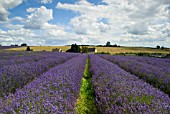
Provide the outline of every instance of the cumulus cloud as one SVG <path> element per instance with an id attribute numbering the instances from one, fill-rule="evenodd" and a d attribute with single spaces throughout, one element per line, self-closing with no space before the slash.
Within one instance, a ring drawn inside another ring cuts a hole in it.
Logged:
<path id="1" fill-rule="evenodd" d="M 49 9 L 44 6 L 37 8 L 31 7 L 26 10 L 28 14 L 26 18 L 18 17 L 14 17 L 8 20 L 8 17 L 10 14 L 9 10 L 21 4 L 23 0 L 0 0 L 0 23 L 5 27 L 10 29 L 7 31 L 0 30 L 0 41 L 3 41 L 7 44 L 17 41 L 23 43 L 24 41 L 29 43 L 32 45 L 53 45 L 52 42 L 56 44 L 69 44 L 73 43 L 84 44 L 104 44 L 109 40 L 112 44 L 116 43 L 122 45 L 145 46 L 151 46 L 160 45 L 169 46 L 170 42 L 170 1 L 168 0 L 111 0 L 104 0 L 96 5 L 85 0 L 80 0 L 74 4 L 64 3 L 59 2 L 55 7 L 59 9 L 70 10 L 77 14 L 76 16 L 70 19 L 69 25 L 59 25 L 50 23 L 53 18 L 53 10 Z M 39 0 L 42 4 L 52 3 L 52 0 Z M 4 25 L 3 23 L 2 21 L 6 21 Z"/>
<path id="2" fill-rule="evenodd" d="M 26 29 L 22 29 L 18 30 L 10 30 L 6 31 L 0 30 L 0 41 L 2 41 L 2 45 L 16 44 L 20 44 L 24 42 L 27 42 L 29 38 L 30 41 L 31 40 L 35 38 L 36 36 L 33 31 Z M 36 39 L 35 40 L 36 42 Z"/>
<path id="3" fill-rule="evenodd" d="M 27 16 L 25 28 L 30 29 L 39 29 L 45 24 L 52 19 L 53 19 L 53 13 L 52 9 L 48 9 L 44 6 L 39 7 L 41 8 L 28 8 L 27 11 L 28 12 L 31 14 Z"/>
<path id="4" fill-rule="evenodd" d="M 170 4 L 169 0 L 142 0 L 144 1 L 136 0 L 105 0 L 101 1 L 106 4 L 103 4 L 95 5 L 85 0 L 81 0 L 83 1 L 76 2 L 75 4 L 71 4 L 65 3 L 63 4 L 59 2 L 56 6 L 56 8 L 75 11 L 73 12 L 81 14 L 71 19 L 70 23 L 72 27 L 72 31 L 76 34 L 80 36 L 84 35 L 86 37 L 85 39 L 88 43 L 88 39 L 101 41 L 106 38 L 111 41 L 116 41 L 121 44 L 123 43 L 121 42 L 136 42 L 133 44 L 140 45 L 141 45 L 141 42 L 148 42 L 153 40 L 162 43 L 163 41 L 165 42 L 169 42 L 169 28 L 168 30 L 170 19 L 170 10 L 169 8 Z M 160 23 L 162 28 L 155 28 L 155 26 L 160 26 Z M 108 22 L 103 22 L 102 19 L 106 19 L 107 21 Z M 142 43 L 145 44 L 147 43 Z"/>
<path id="5" fill-rule="evenodd" d="M 137 23 L 128 25 L 126 25 L 123 29 L 127 31 L 127 33 L 130 33 L 136 35 L 143 35 L 147 34 L 148 29 L 148 25 L 146 23 L 142 22 L 141 23 Z"/>
<path id="6" fill-rule="evenodd" d="M 48 43 L 51 43 L 48 41 L 51 41 L 56 42 L 59 46 L 59 43 L 64 42 L 66 43 L 76 38 L 75 35 L 71 35 L 65 32 L 65 30 L 63 26 L 49 23 L 49 21 L 53 19 L 53 11 L 52 9 L 48 9 L 44 6 L 42 6 L 38 8 L 32 8 L 32 7 L 25 10 L 28 12 L 27 18 L 25 19 L 21 17 L 16 17 L 12 18 L 7 22 L 4 25 L 3 23 L 3 27 L 10 29 L 6 31 L 4 31 L 0 29 L 0 40 L 2 45 L 19 44 L 24 43 L 22 42 L 26 42 L 30 45 L 53 45 Z M 13 22 L 17 22 L 15 21 L 20 22 L 17 24 L 12 24 Z M 68 37 L 69 39 L 69 40 L 67 39 Z"/>
<path id="7" fill-rule="evenodd" d="M 13 24 L 7 23 L 9 24 L 4 24 L 4 27 L 11 29 L 22 29 L 24 25 L 18 24 Z"/>
<path id="8" fill-rule="evenodd" d="M 10 13 L 8 10 L 13 8 L 19 5 L 24 1 L 22 0 L 1 0 L 0 3 L 0 21 L 7 21 L 8 20 L 8 16 Z"/>
<path id="9" fill-rule="evenodd" d="M 81 15 L 81 16 L 73 18 L 72 20 L 71 18 L 71 24 L 73 27 L 75 33 L 80 34 L 84 34 L 93 35 L 97 34 L 106 33 L 109 29 L 110 31 L 109 25 L 102 22 L 97 22 L 100 21 L 96 18 L 92 18 L 86 15 Z"/>
<path id="10" fill-rule="evenodd" d="M 64 27 L 57 25 L 46 23 L 46 25 L 45 23 L 43 27 L 42 25 L 42 30 L 44 30 L 44 35 L 46 35 L 48 37 L 56 37 L 60 36 L 61 37 L 65 35 L 66 35 L 66 33 Z"/>

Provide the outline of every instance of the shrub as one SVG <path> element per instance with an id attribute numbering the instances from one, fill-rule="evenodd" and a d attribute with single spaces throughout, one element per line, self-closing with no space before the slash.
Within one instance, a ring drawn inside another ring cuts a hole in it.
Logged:
<path id="1" fill-rule="evenodd" d="M 82 46 L 82 53 L 88 53 L 88 47 Z"/>
<path id="2" fill-rule="evenodd" d="M 26 51 L 33 51 L 33 49 L 30 49 L 30 47 L 28 45 Z"/>
<path id="3" fill-rule="evenodd" d="M 97 53 L 95 54 L 103 54 L 112 55 L 108 52 L 99 52 Z"/>
<path id="4" fill-rule="evenodd" d="M 81 50 L 79 46 L 80 45 L 74 44 L 72 44 L 71 47 L 71 49 L 69 49 L 65 52 L 74 52 L 79 53 Z"/>
<path id="5" fill-rule="evenodd" d="M 25 43 L 21 44 L 21 46 L 28 46 L 26 45 L 28 44 Z"/>

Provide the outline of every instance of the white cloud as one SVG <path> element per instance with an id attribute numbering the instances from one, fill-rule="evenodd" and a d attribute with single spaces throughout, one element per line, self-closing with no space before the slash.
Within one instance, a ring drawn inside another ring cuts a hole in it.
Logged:
<path id="1" fill-rule="evenodd" d="M 44 30 L 44 35 L 48 36 L 47 37 L 51 36 L 52 37 L 56 37 L 61 36 L 59 37 L 66 35 L 66 33 L 64 29 L 64 27 L 52 24 L 50 24 L 46 23 L 46 25 L 45 23 L 43 27 L 42 25 L 42 30 Z"/>
<path id="2" fill-rule="evenodd" d="M 0 21 L 7 21 L 8 19 L 9 12 L 4 8 L 3 8 L 1 4 L 0 5 Z"/>
<path id="3" fill-rule="evenodd" d="M 148 28 L 148 27 L 147 23 L 143 22 L 139 22 L 141 23 L 136 23 L 128 25 L 127 24 L 124 28 L 125 32 L 126 30 L 128 34 L 129 33 L 136 35 L 143 35 L 147 34 Z"/>
<path id="4" fill-rule="evenodd" d="M 27 16 L 25 28 L 30 29 L 39 29 L 45 24 L 52 19 L 53 19 L 53 11 L 52 9 L 48 9 L 44 6 L 39 7 L 41 8 L 28 8 L 27 11 L 28 12 L 31 14 Z"/>
<path id="5" fill-rule="evenodd" d="M 2 42 L 2 46 L 3 45 L 19 44 L 20 45 L 21 43 L 28 42 L 30 44 L 31 44 L 29 40 L 35 39 L 33 38 L 36 37 L 36 36 L 33 31 L 26 29 L 21 29 L 19 30 L 10 30 L 6 31 L 0 30 L 0 41 Z M 36 41 L 36 40 L 37 39 L 33 40 Z"/>
<path id="6" fill-rule="evenodd" d="M 17 16 L 12 18 L 9 20 L 14 21 L 20 21 L 21 22 L 25 20 L 24 18 Z"/>
<path id="7" fill-rule="evenodd" d="M 29 13 L 29 14 L 26 19 L 25 19 L 21 17 L 16 17 L 12 18 L 7 22 L 3 24 L 2 22 L 3 27 L 8 28 L 10 29 L 7 31 L 0 30 L 0 41 L 3 42 L 2 45 L 19 44 L 19 45 L 24 42 L 28 44 L 29 45 L 54 45 L 52 44 L 56 43 L 55 45 L 63 43 L 65 44 L 72 40 L 73 40 L 77 39 L 76 35 L 72 34 L 68 34 L 65 30 L 63 26 L 49 23 L 49 21 L 53 19 L 53 13 L 52 9 L 48 9 L 44 6 L 39 7 L 41 8 L 29 8 L 25 10 Z M 12 24 L 14 20 L 15 21 L 16 21 L 20 23 L 21 24 Z M 68 37 L 69 39 L 69 40 L 67 39 Z"/>
<path id="8" fill-rule="evenodd" d="M 142 0 L 144 1 L 136 0 L 118 0 L 120 1 L 112 0 L 103 0 L 104 4 L 99 5 L 95 5 L 85 0 L 83 0 L 73 4 L 69 4 L 65 3 L 63 4 L 59 2 L 56 6 L 56 8 L 68 10 L 71 10 L 80 14 L 80 15 L 75 17 L 71 19 L 70 23 L 72 27 L 72 31 L 76 34 L 81 38 L 83 38 L 84 36 L 86 42 L 92 40 L 91 42 L 99 41 L 100 43 L 104 43 L 100 41 L 102 41 L 106 42 L 107 40 L 114 41 L 118 43 L 123 44 L 122 42 L 130 42 L 134 45 L 138 45 L 145 44 L 155 45 L 152 41 L 159 42 L 167 45 L 165 46 L 168 46 L 168 42 L 170 45 L 170 43 L 168 39 L 170 39 L 168 26 L 164 23 L 168 23 L 169 26 L 170 18 L 170 9 L 167 8 L 170 6 L 170 1 L 168 0 Z M 163 24 L 162 29 L 160 28 L 156 29 L 153 27 L 161 24 Z M 106 19 L 106 22 L 103 22 L 102 19 Z M 145 42 L 149 42 L 148 44 Z"/>
<path id="9" fill-rule="evenodd" d="M 98 19 L 97 18 L 93 18 L 89 17 L 86 15 L 81 15 L 81 16 L 73 18 L 72 20 L 71 18 L 71 23 L 73 27 L 75 33 L 80 34 L 85 34 L 92 35 L 105 33 L 110 30 L 110 29 L 109 25 L 102 22 L 98 22 Z"/>
<path id="10" fill-rule="evenodd" d="M 19 5 L 24 1 L 22 0 L 1 0 L 0 3 L 0 21 L 7 21 L 8 20 L 8 16 L 10 13 L 8 10 L 13 8 Z"/>
<path id="11" fill-rule="evenodd" d="M 40 2 L 44 4 L 51 3 L 52 3 L 53 0 L 40 0 Z"/>
<path id="12" fill-rule="evenodd" d="M 25 26 L 24 25 L 18 24 L 14 24 L 16 25 L 12 24 L 8 23 L 9 24 L 4 24 L 4 27 L 11 29 L 21 29 Z"/>
<path id="13" fill-rule="evenodd" d="M 1 41 L 8 45 L 11 43 L 19 42 L 21 43 L 25 42 L 32 45 L 48 45 L 69 44 L 73 43 L 84 44 L 105 44 L 107 40 L 114 44 L 126 45 L 139 46 L 151 46 L 160 45 L 169 46 L 170 42 L 170 9 L 168 8 L 170 5 L 170 1 L 168 0 L 130 0 L 103 0 L 104 4 L 100 4 L 96 5 L 91 3 L 87 0 L 83 0 L 79 1 L 74 4 L 62 3 L 59 2 L 56 6 L 56 8 L 61 9 L 70 10 L 78 14 L 75 17 L 71 18 L 68 25 L 59 25 L 50 23 L 53 18 L 53 10 L 49 9 L 44 6 L 37 8 L 30 7 L 26 10 L 28 14 L 26 18 L 18 17 L 14 17 L 8 20 L 8 17 L 10 14 L 9 10 L 21 4 L 23 0 L 0 0 L 0 24 L 9 29 L 10 30 L 6 31 L 0 30 L 0 41 Z M 44 4 L 52 3 L 52 0 L 41 0 L 40 2 Z"/>

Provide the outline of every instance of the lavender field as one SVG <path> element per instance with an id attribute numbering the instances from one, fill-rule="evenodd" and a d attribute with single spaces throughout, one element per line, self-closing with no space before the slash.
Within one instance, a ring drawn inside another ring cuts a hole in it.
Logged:
<path id="1" fill-rule="evenodd" d="M 14 114 L 46 114 L 50 113 L 55 114 L 117 114 L 137 114 L 135 113 L 144 114 L 170 114 L 170 59 L 166 59 L 131 56 L 118 56 L 89 54 L 91 55 L 75 53 L 43 52 L 0 52 L 0 114 L 7 114 L 5 113 Z M 89 106 L 85 106 L 87 102 Z M 90 107 L 95 107 L 95 110 Z M 93 102 L 89 101 L 90 98 Z M 78 106 L 78 111 L 76 110 Z"/>

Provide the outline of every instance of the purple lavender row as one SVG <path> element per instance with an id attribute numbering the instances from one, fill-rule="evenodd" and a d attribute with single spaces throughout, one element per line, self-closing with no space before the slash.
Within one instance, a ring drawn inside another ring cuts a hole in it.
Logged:
<path id="1" fill-rule="evenodd" d="M 24 56 L 26 57 L 21 57 L 13 59 L 7 60 L 1 60 L 0 63 L 0 67 L 7 65 L 18 64 L 29 62 L 37 61 L 43 59 L 48 58 L 44 56 L 38 56 L 34 55 L 36 56 L 29 56 L 31 57 Z"/>
<path id="2" fill-rule="evenodd" d="M 21 88 L 25 85 L 51 68 L 66 61 L 71 58 L 77 55 L 78 54 L 66 54 L 66 53 L 62 55 L 59 55 L 56 57 L 51 58 L 43 59 L 37 62 L 32 62 L 28 63 L 4 66 L 1 68 L 0 69 L 0 96 L 4 97 L 4 94 L 14 93 L 17 88 Z"/>
<path id="3" fill-rule="evenodd" d="M 157 58 L 147 57 L 143 57 L 131 56 L 127 56 L 126 58 L 138 61 L 143 63 L 147 63 L 154 66 L 158 67 L 164 71 L 165 72 L 170 74 L 170 58 L 168 63 L 168 59 Z"/>
<path id="4" fill-rule="evenodd" d="M 15 58 L 13 60 L 12 56 L 10 60 L 1 60 L 0 63 L 0 67 L 7 65 L 19 64 L 24 63 L 31 62 L 35 62 L 41 60 L 41 59 L 52 58 L 63 55 L 65 55 L 65 53 L 53 53 L 45 52 L 41 53 L 32 55 L 29 56 L 25 55 L 21 57 Z"/>
<path id="5" fill-rule="evenodd" d="M 133 74 L 144 80 L 155 87 L 158 88 L 163 91 L 169 95 L 170 95 L 170 73 L 165 72 L 165 70 L 161 68 L 151 65 L 134 60 L 127 58 L 129 57 L 123 56 L 113 56 L 103 55 L 100 57 L 102 57 L 118 65 L 125 70 L 131 73 L 132 74 Z"/>
<path id="6" fill-rule="evenodd" d="M 44 57 L 49 56 L 50 57 L 51 56 L 59 53 L 61 55 L 65 53 L 53 52 L 35 52 L 21 51 L 7 51 L 3 52 L 0 52 L 0 61 L 4 61 L 7 60 L 5 61 L 13 59 L 25 58 L 26 57 L 31 58 L 35 56 L 41 56 L 43 57 L 46 56 Z"/>
<path id="7" fill-rule="evenodd" d="M 34 52 L 20 51 L 0 51 L 0 60 L 9 60 L 13 58 L 14 59 L 21 57 L 34 55 L 38 55 L 43 53 L 47 53 L 45 52 Z"/>
<path id="8" fill-rule="evenodd" d="M 64 63 L 57 66 L 53 68 L 39 77 L 40 78 L 37 78 L 29 84 L 25 86 L 21 89 L 18 89 L 15 94 L 10 94 L 9 96 L 5 96 L 0 102 L 0 113 L 7 113 L 30 114 L 35 113 L 39 114 L 41 113 L 48 114 L 52 113 L 53 114 L 71 114 L 75 113 L 75 109 L 76 101 L 79 95 L 79 93 L 81 82 L 86 62 L 87 55 L 83 54 L 80 54 L 80 55 L 73 58 Z"/>
<path id="9" fill-rule="evenodd" d="M 101 113 L 106 114 L 123 114 L 127 113 L 134 114 L 144 114 L 142 113 L 149 114 L 154 114 L 161 113 L 166 114 L 170 113 L 170 100 L 169 96 L 156 88 L 155 88 L 144 81 L 135 76 L 130 74 L 111 62 L 108 61 L 96 55 L 90 55 L 90 62 L 92 76 L 92 80 L 94 87 L 96 98 L 96 104 L 101 112 Z"/>

